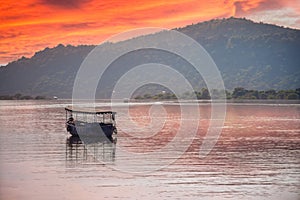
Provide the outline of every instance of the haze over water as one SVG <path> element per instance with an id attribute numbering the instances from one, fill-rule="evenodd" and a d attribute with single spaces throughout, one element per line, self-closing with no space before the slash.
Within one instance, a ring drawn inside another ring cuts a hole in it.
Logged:
<path id="1" fill-rule="evenodd" d="M 143 137 L 142 133 L 128 127 L 119 130 L 116 145 L 103 144 L 91 145 L 86 147 L 82 144 L 67 144 L 68 134 L 65 129 L 65 112 L 63 108 L 71 103 L 67 101 L 0 101 L 0 199 L 117 199 L 256 199 L 287 199 L 296 200 L 300 199 L 300 105 L 276 104 L 228 104 L 226 120 L 221 135 L 213 149 L 206 158 L 199 158 L 199 149 L 207 130 L 210 119 L 210 104 L 199 104 L 200 113 L 199 128 L 196 136 L 187 151 L 177 159 L 172 153 L 163 159 L 175 159 L 173 163 L 162 168 L 159 162 L 154 162 L 150 165 L 157 170 L 143 173 L 126 173 L 119 168 L 134 161 L 139 168 L 147 168 L 148 162 L 142 159 L 138 160 L 118 151 L 118 148 L 141 154 L 158 150 L 171 141 L 180 125 L 180 105 L 164 103 L 160 105 L 166 112 L 165 121 L 161 130 L 157 134 L 153 134 L 150 129 L 145 128 L 152 121 L 159 121 L 161 116 L 157 115 L 150 116 L 151 104 L 136 104 L 131 106 L 130 113 L 132 120 L 141 127 L 147 137 Z M 128 121 L 120 112 L 117 116 L 117 126 L 123 127 Z M 191 104 L 187 106 L 191 113 L 199 106 Z"/>

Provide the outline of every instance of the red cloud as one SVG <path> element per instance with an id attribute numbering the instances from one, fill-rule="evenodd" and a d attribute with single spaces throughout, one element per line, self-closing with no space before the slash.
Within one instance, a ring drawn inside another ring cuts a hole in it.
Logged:
<path id="1" fill-rule="evenodd" d="M 16 59 L 24 55 L 24 51 L 28 55 L 32 55 L 37 51 L 46 47 L 45 45 L 52 47 L 60 43 L 77 45 L 82 43 L 91 44 L 98 44 L 105 39 L 114 34 L 131 29 L 145 27 L 157 27 L 170 28 L 181 27 L 190 24 L 195 23 L 214 18 L 235 16 L 242 17 L 248 17 L 260 20 L 261 14 L 271 10 L 277 11 L 283 9 L 287 14 L 285 19 L 275 19 L 267 22 L 291 25 L 293 20 L 296 27 L 300 27 L 300 25 L 295 24 L 300 21 L 300 6 L 298 0 L 215 0 L 211 4 L 211 1 L 188 0 L 171 0 L 167 1 L 155 0 L 151 1 L 145 0 L 109 1 L 87 0 L 68 0 L 64 1 L 60 0 L 8 0 L 0 4 L 0 63 L 8 62 Z M 284 21 L 290 19 L 290 22 Z M 274 12 L 271 19 L 274 17 Z"/>
<path id="2" fill-rule="evenodd" d="M 66 9 L 67 8 L 77 8 L 81 6 L 83 5 L 81 4 L 84 4 L 90 0 L 39 0 L 38 3 L 42 4 L 48 6 L 46 5 L 58 7 Z"/>

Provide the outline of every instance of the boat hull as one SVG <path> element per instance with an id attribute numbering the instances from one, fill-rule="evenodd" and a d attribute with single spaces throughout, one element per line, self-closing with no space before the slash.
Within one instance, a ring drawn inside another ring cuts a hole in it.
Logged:
<path id="1" fill-rule="evenodd" d="M 78 122 L 76 124 L 76 131 L 70 132 L 70 134 L 74 136 L 78 136 L 86 143 L 93 142 L 97 142 L 98 140 L 102 140 L 106 138 L 111 141 L 113 139 L 112 136 L 113 135 L 115 130 L 115 126 L 113 124 L 95 123 L 97 122 L 92 123 Z"/>

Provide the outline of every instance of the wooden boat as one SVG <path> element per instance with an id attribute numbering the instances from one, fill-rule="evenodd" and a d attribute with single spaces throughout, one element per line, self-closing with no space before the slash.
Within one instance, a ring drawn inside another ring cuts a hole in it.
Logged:
<path id="1" fill-rule="evenodd" d="M 66 125 L 67 131 L 73 136 L 81 137 L 79 138 L 85 143 L 94 143 L 98 141 L 103 141 L 106 137 L 109 141 L 113 141 L 113 134 L 116 134 L 117 132 L 115 117 L 116 113 L 110 110 L 105 110 L 90 108 L 77 108 L 69 106 L 65 108 L 66 114 Z"/>

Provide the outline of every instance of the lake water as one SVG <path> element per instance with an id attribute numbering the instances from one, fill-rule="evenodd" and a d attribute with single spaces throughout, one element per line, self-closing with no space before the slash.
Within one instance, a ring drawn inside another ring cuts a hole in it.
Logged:
<path id="1" fill-rule="evenodd" d="M 210 111 L 210 104 L 202 104 L 198 105 L 190 104 L 184 105 L 190 113 L 199 108 L 201 116 L 197 122 L 199 126 L 185 152 L 179 152 L 181 143 L 171 143 L 185 119 L 181 118 L 180 105 L 168 103 L 159 104 L 158 110 L 152 109 L 152 104 L 137 104 L 130 106 L 130 120 L 134 123 L 134 127 L 126 126 L 128 120 L 121 111 L 117 116 L 118 135 L 116 144 L 100 144 L 88 145 L 67 143 L 69 136 L 65 129 L 65 115 L 64 106 L 69 105 L 69 101 L 0 101 L 0 200 L 24 199 L 117 199 L 229 199 L 280 199 L 300 200 L 300 105 L 272 104 L 228 104 L 225 123 L 221 134 L 216 144 L 206 157 L 199 157 L 199 151 L 211 120 Z M 173 145 L 174 152 L 161 153 L 163 147 L 169 144 Z M 186 130 L 186 138 L 190 138 L 189 130 Z M 158 116 L 157 111 L 165 113 Z M 122 111 L 122 103 L 118 106 Z M 155 112 L 151 117 L 149 112 Z"/>

